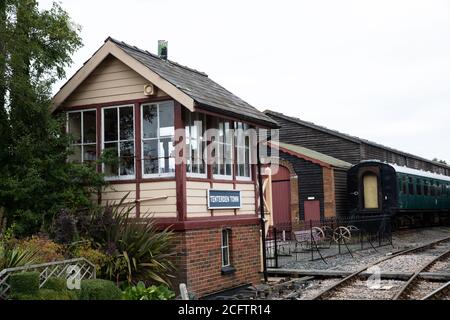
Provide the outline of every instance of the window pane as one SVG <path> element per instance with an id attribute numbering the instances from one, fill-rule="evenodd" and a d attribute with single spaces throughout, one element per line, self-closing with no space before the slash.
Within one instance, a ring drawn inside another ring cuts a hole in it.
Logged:
<path id="1" fill-rule="evenodd" d="M 96 141 L 96 111 L 85 111 L 87 112 L 83 112 L 83 137 L 84 143 L 95 143 Z"/>
<path id="2" fill-rule="evenodd" d="M 173 156 L 173 152 L 174 148 L 173 145 L 172 138 L 162 138 L 160 139 L 159 148 L 159 152 L 160 162 L 159 160 L 160 168 L 160 173 L 174 172 L 175 168 L 174 163 L 174 159 L 169 158 Z"/>
<path id="3" fill-rule="evenodd" d="M 174 134 L 174 110 L 173 105 L 170 101 L 170 103 L 163 103 L 159 105 L 159 114 L 160 136 L 173 136 Z"/>
<path id="4" fill-rule="evenodd" d="M 153 174 L 158 173 L 158 142 L 155 138 L 155 140 L 150 140 L 143 143 L 144 165 L 144 174 Z"/>
<path id="5" fill-rule="evenodd" d="M 69 120 L 68 126 L 69 134 L 71 134 L 73 138 L 74 143 L 81 143 L 81 115 L 80 111 L 75 113 L 70 113 L 68 114 Z"/>
<path id="6" fill-rule="evenodd" d="M 146 105 L 144 106 L 143 107 L 143 119 L 142 123 L 143 129 L 143 137 L 144 139 L 151 138 L 156 138 L 157 136 L 157 127 L 158 123 L 157 116 L 157 107 L 154 105 Z"/>
<path id="7" fill-rule="evenodd" d="M 229 264 L 228 248 L 223 248 L 222 251 L 222 265 L 224 266 L 228 266 Z"/>
<path id="8" fill-rule="evenodd" d="M 117 125 L 118 125 L 117 121 L 117 108 L 113 108 L 111 109 L 104 109 L 104 138 L 106 142 L 109 141 L 116 141 L 118 140 L 117 131 L 118 130 Z"/>
<path id="9" fill-rule="evenodd" d="M 83 160 L 84 162 L 88 162 L 95 161 L 96 159 L 96 145 L 87 145 L 83 146 Z"/>
<path id="10" fill-rule="evenodd" d="M 228 234 L 227 230 L 222 230 L 222 246 L 228 246 Z"/>
<path id="11" fill-rule="evenodd" d="M 117 163 L 105 163 L 104 168 L 104 172 L 106 176 L 117 176 L 118 174 L 118 168 Z M 118 152 L 117 143 L 105 143 L 105 146 L 104 153 L 106 153 L 110 156 L 114 156 L 116 157 L 118 156 Z"/>
<path id="12" fill-rule="evenodd" d="M 134 143 L 132 142 L 121 142 L 120 145 L 120 175 L 134 175 Z"/>
<path id="13" fill-rule="evenodd" d="M 133 140 L 134 135 L 133 130 L 134 132 L 133 125 L 133 107 L 123 107 L 119 109 L 120 115 L 120 140 Z"/>
<path id="14" fill-rule="evenodd" d="M 83 148 L 79 145 L 75 145 L 71 147 L 73 153 L 69 155 L 69 159 L 67 159 L 71 162 L 81 163 L 81 148 Z"/>

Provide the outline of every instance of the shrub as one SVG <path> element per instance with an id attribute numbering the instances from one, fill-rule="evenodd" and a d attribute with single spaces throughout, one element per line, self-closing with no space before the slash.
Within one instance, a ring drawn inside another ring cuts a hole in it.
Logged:
<path id="1" fill-rule="evenodd" d="M 72 252 L 73 257 L 78 258 L 84 258 L 95 264 L 96 268 L 97 276 L 101 273 L 101 269 L 108 260 L 108 256 L 99 250 L 92 247 L 91 242 L 87 241 L 84 242 L 76 243 L 73 249 L 73 254 Z"/>
<path id="2" fill-rule="evenodd" d="M 141 281 L 135 286 L 128 287 L 123 293 L 124 300 L 169 300 L 175 297 L 175 293 L 166 286 L 162 285 L 158 286 L 153 285 L 147 288 L 144 283 Z"/>
<path id="3" fill-rule="evenodd" d="M 77 221 L 75 217 L 66 209 L 62 209 L 58 214 L 55 219 L 53 223 L 53 227 L 54 237 L 55 241 L 62 244 L 68 244 L 73 241 L 77 240 L 78 235 L 77 228 Z"/>
<path id="4" fill-rule="evenodd" d="M 58 291 L 62 291 L 67 289 L 67 280 L 63 278 L 51 277 L 44 283 L 44 284 L 42 288 L 44 289 L 48 289 Z"/>
<path id="5" fill-rule="evenodd" d="M 170 258 L 173 254 L 171 244 L 172 232 L 167 229 L 163 230 L 157 230 L 153 217 L 148 215 L 139 220 L 131 218 L 131 212 L 135 207 L 132 205 L 123 205 L 126 196 L 117 204 L 107 204 L 100 216 L 95 218 L 96 221 L 104 221 L 104 228 L 97 228 L 96 240 L 99 241 L 103 249 L 110 257 L 106 262 L 104 273 L 111 279 L 118 281 L 126 281 L 129 283 L 136 283 L 140 280 L 150 280 L 164 284 L 168 284 L 171 273 L 174 269 L 173 263 Z"/>
<path id="6" fill-rule="evenodd" d="M 12 274 L 9 279 L 10 289 L 12 295 L 22 294 L 29 295 L 36 294 L 39 289 L 39 272 L 21 272 L 23 273 Z"/>
<path id="7" fill-rule="evenodd" d="M 0 243 L 0 270 L 8 268 L 12 268 L 27 265 L 33 264 L 37 261 L 36 256 L 37 252 L 36 250 L 32 250 L 28 248 L 23 248 L 11 247 L 1 242 Z"/>
<path id="8" fill-rule="evenodd" d="M 36 252 L 35 258 L 36 258 L 35 263 L 43 263 L 55 261 L 60 260 L 64 260 L 64 254 L 63 256 L 64 248 L 62 245 L 58 244 L 51 240 L 43 236 L 32 236 L 31 238 L 19 242 L 18 247 L 23 250 L 28 249 Z"/>
<path id="9" fill-rule="evenodd" d="M 116 285 L 112 281 L 100 279 L 92 279 L 88 280 L 82 280 L 81 283 L 80 300 L 121 300 L 122 293 Z"/>
<path id="10" fill-rule="evenodd" d="M 37 293 L 31 294 L 16 294 L 11 297 L 15 300 L 77 300 L 77 296 L 75 292 L 67 290 L 59 290 L 45 289 L 41 289 L 36 292 Z"/>

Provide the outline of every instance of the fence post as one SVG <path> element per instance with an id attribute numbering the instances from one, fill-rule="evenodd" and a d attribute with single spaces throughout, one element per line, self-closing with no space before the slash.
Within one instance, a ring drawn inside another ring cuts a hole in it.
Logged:
<path id="1" fill-rule="evenodd" d="M 312 221 L 310 218 L 310 243 L 311 257 L 311 261 L 315 260 L 314 259 L 313 241 L 313 236 L 312 225 Z"/>
<path id="2" fill-rule="evenodd" d="M 341 238 L 339 234 L 338 241 L 338 251 L 340 255 L 341 253 Z M 336 221 L 336 229 L 340 227 L 340 222 L 338 218 Z"/>
<path id="3" fill-rule="evenodd" d="M 379 242 L 378 240 L 379 244 L 379 247 L 381 247 L 382 240 L 381 239 L 381 230 L 379 230 L 378 234 L 378 238 Z"/>
<path id="4" fill-rule="evenodd" d="M 274 241 L 274 252 L 275 264 L 275 268 L 278 268 L 278 257 L 277 240 L 277 231 L 276 227 L 273 227 Z"/>
<path id="5" fill-rule="evenodd" d="M 361 231 L 359 234 L 361 247 L 361 250 L 363 250 L 363 246 L 364 240 L 363 241 L 364 236 L 364 232 L 366 231 L 362 230 Z"/>

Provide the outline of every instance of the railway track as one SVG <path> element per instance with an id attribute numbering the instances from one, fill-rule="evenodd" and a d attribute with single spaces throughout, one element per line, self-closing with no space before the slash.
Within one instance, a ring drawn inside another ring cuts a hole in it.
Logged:
<path id="1" fill-rule="evenodd" d="M 415 286 L 421 281 L 423 281 L 424 280 L 419 280 L 419 275 L 421 272 L 425 272 L 432 268 L 438 261 L 446 260 L 445 259 L 450 256 L 450 249 L 438 256 L 428 263 L 423 267 L 416 271 L 414 274 L 406 283 L 394 297 L 393 300 L 406 300 L 411 298 L 411 295 L 414 290 Z"/>
<path id="2" fill-rule="evenodd" d="M 450 282 L 447 282 L 447 283 L 443 285 L 429 294 L 422 298 L 421 300 L 442 300 L 450 297 Z"/>
<path id="3" fill-rule="evenodd" d="M 391 255 L 383 258 L 360 269 L 333 285 L 323 290 L 312 298 L 312 300 L 324 300 L 329 298 L 344 288 L 350 286 L 359 279 L 360 275 L 365 271 L 383 262 L 400 256 L 423 251 L 443 243 L 450 241 L 450 236 L 445 238 L 433 241 L 421 246 L 415 247 L 410 249 L 402 250 Z M 406 296 L 418 278 L 420 271 L 414 273 L 410 280 L 402 287 L 400 292 L 395 296 L 400 298 Z M 420 269 L 427 270 L 438 261 L 442 260 L 450 254 L 448 250 Z M 442 290 L 448 292 L 448 286 Z M 436 296 L 440 295 L 441 293 L 437 291 Z"/>

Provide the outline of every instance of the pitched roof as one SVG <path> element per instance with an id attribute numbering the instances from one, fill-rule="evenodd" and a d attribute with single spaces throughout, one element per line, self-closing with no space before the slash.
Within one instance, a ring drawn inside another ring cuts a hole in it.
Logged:
<path id="1" fill-rule="evenodd" d="M 271 118 L 233 94 L 209 78 L 207 74 L 165 59 L 146 51 L 109 37 L 105 41 L 105 43 L 61 89 L 53 98 L 56 109 L 95 68 L 107 55 L 111 54 L 132 68 L 157 86 L 161 85 L 163 90 L 191 110 L 195 107 L 209 111 L 215 112 L 264 125 L 270 127 L 278 127 L 277 123 Z M 73 81 L 74 85 L 66 86 Z M 64 91 L 65 87 L 71 88 Z"/>
<path id="2" fill-rule="evenodd" d="M 267 115 L 276 117 L 299 124 L 313 129 L 327 133 L 331 135 L 339 137 L 359 144 L 363 143 L 371 146 L 376 147 L 392 152 L 403 155 L 408 157 L 426 162 L 434 165 L 446 168 L 450 168 L 450 166 L 418 156 L 405 152 L 374 142 L 354 136 L 347 134 L 318 125 L 311 122 L 305 121 L 295 117 L 287 116 L 281 113 L 274 111 L 270 110 L 266 110 L 263 112 Z"/>
<path id="3" fill-rule="evenodd" d="M 285 143 L 281 142 L 275 142 L 271 141 L 273 142 L 269 142 L 270 147 L 279 149 L 281 151 L 306 160 L 323 166 L 329 166 L 346 169 L 351 168 L 352 164 L 330 156 L 324 154 L 310 149 L 295 145 Z"/>

